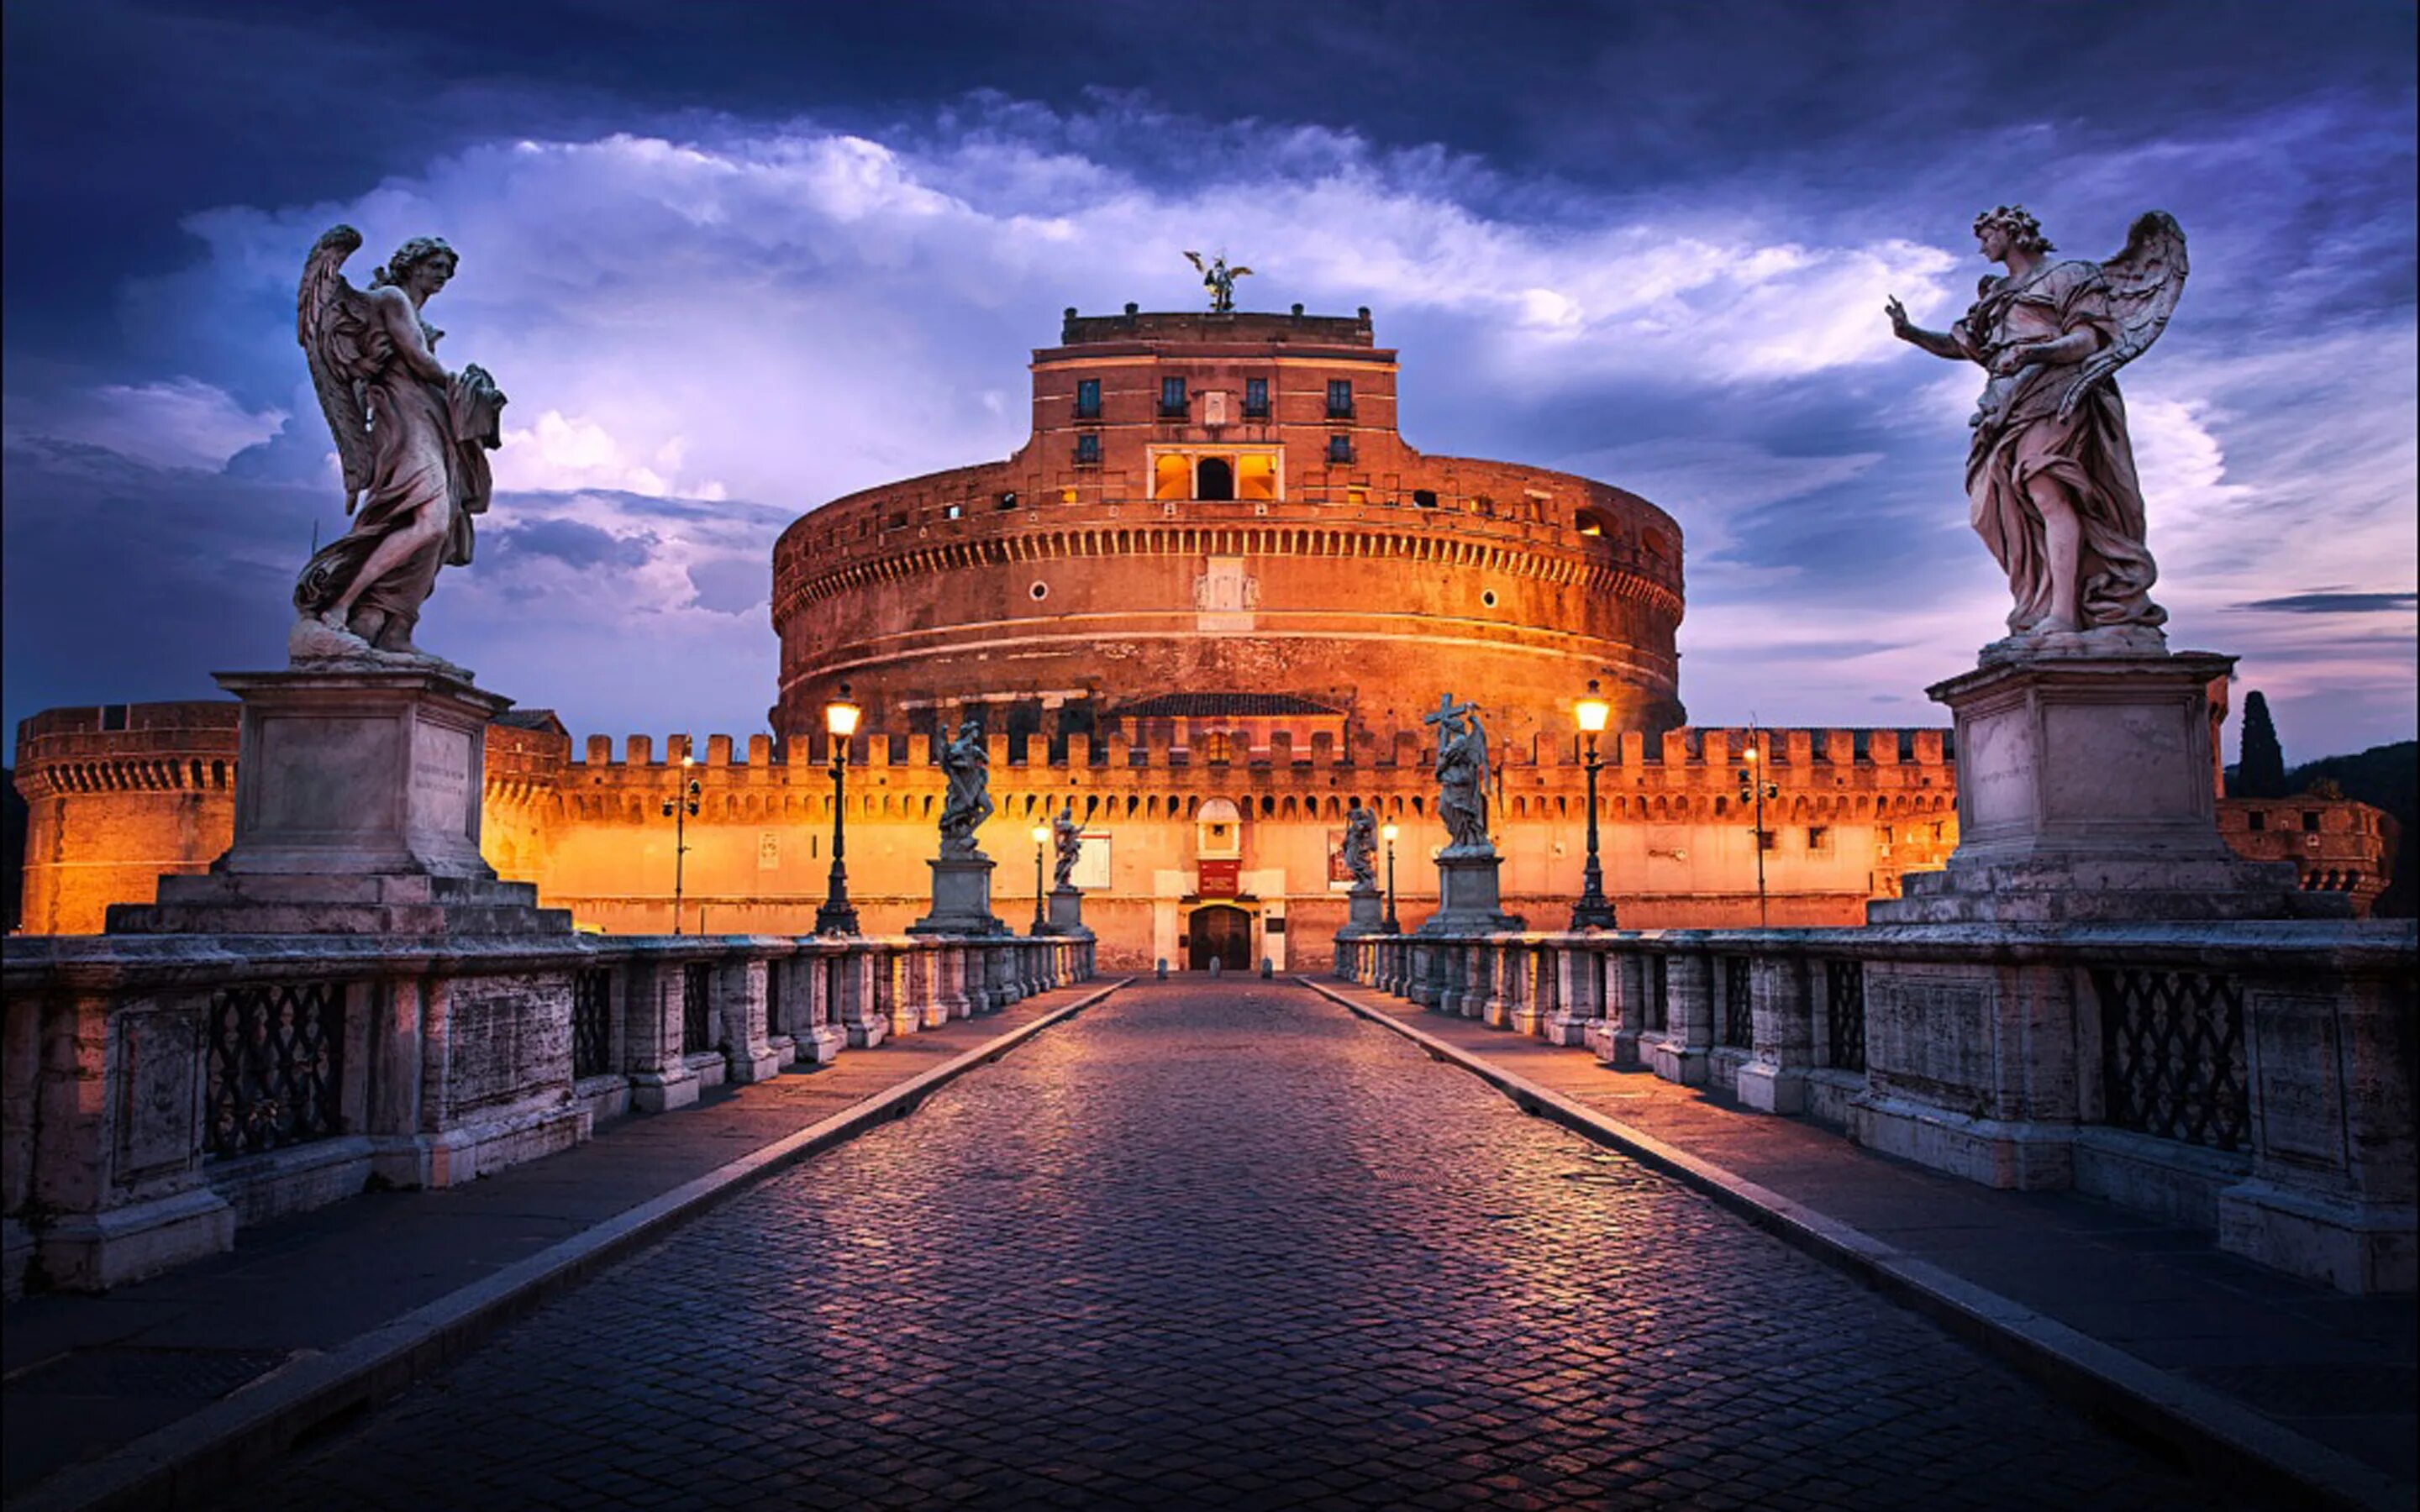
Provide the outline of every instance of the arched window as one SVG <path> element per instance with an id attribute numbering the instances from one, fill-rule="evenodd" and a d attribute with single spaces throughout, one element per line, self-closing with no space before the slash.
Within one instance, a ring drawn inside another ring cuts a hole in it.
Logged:
<path id="1" fill-rule="evenodd" d="M 1181 500 L 1188 497 L 1191 481 L 1188 459 L 1182 455 L 1164 454 L 1154 459 L 1154 500 Z"/>
<path id="2" fill-rule="evenodd" d="M 1195 498 L 1206 501 L 1230 501 L 1235 497 L 1233 469 L 1227 459 L 1213 456 L 1202 459 L 1196 470 Z"/>

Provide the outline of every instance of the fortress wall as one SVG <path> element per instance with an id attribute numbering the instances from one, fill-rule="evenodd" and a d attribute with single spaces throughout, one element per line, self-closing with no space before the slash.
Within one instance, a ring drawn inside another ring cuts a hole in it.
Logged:
<path id="1" fill-rule="evenodd" d="M 1068 801 L 1088 828 L 1109 837 L 1111 887 L 1085 903 L 1109 961 L 1148 965 L 1198 887 L 1198 822 L 1204 804 L 1223 797 L 1242 813 L 1242 871 L 1272 882 L 1250 908 L 1284 911 L 1289 960 L 1316 963 L 1343 915 L 1342 889 L 1327 885 L 1327 848 L 1357 800 L 1396 823 L 1399 912 L 1409 924 L 1427 915 L 1436 894 L 1432 852 L 1440 844 L 1427 727 L 1349 731 L 1346 741 L 1305 739 L 1285 721 L 1202 718 L 1072 740 L 1055 764 L 1047 740 L 992 737 L 994 817 L 978 838 L 995 862 L 996 912 L 1021 930 L 1033 913 L 1032 827 Z M 832 810 L 828 768 L 795 749 L 782 762 L 768 737 L 572 738 L 500 725 L 490 729 L 485 825 L 489 861 L 587 922 L 619 933 L 670 929 L 675 828 L 660 808 L 682 782 L 681 749 L 697 752 L 702 813 L 687 823 L 684 928 L 731 932 L 805 933 L 826 891 Z M 133 705 L 123 729 L 99 730 L 99 710 L 52 710 L 20 730 L 18 781 L 34 813 L 27 869 L 27 928 L 61 933 L 97 931 L 108 903 L 147 901 L 159 873 L 204 869 L 231 838 L 235 704 Z M 1762 731 L 1760 764 L 1783 792 L 1767 809 L 1769 918 L 1776 926 L 1856 923 L 1867 898 L 1895 895 L 1904 872 L 1941 866 L 1956 842 L 1955 767 L 1938 730 Z M 1652 741 L 1636 731 L 1603 742 L 1601 846 L 1608 892 L 1633 928 L 1753 924 L 1757 843 L 1736 792 L 1747 731 L 1682 728 Z M 923 913 L 943 779 L 925 740 L 857 740 L 847 786 L 850 887 L 869 930 L 899 929 Z M 1507 906 L 1541 926 L 1560 921 L 1579 888 L 1585 844 L 1584 779 L 1575 739 L 1541 737 L 1498 748 L 1497 824 Z M 2244 855 L 2316 855 L 2307 885 L 2336 884 L 2363 903 L 2383 886 L 2392 822 L 2349 799 L 2225 800 L 2221 829 Z M 2251 836 L 2243 814 L 2255 805 L 2277 815 Z M 1222 733 L 1233 760 L 1202 759 Z"/>

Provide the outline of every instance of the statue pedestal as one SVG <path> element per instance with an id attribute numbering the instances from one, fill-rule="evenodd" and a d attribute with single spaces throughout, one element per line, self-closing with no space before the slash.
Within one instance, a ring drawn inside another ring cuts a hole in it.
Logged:
<path id="1" fill-rule="evenodd" d="M 486 727 L 513 702 L 477 688 L 466 679 L 436 669 L 349 668 L 218 674 L 217 681 L 241 700 L 234 842 L 204 875 L 163 877 L 153 904 L 113 906 L 109 932 L 382 934 L 569 934 L 568 912 L 536 907 L 534 886 L 500 881 L 480 855 Z"/>
<path id="2" fill-rule="evenodd" d="M 1384 900 L 1382 894 L 1374 885 L 1361 884 L 1352 888 L 1348 895 L 1348 922 L 1336 933 L 1335 938 L 1348 939 L 1384 933 Z"/>
<path id="3" fill-rule="evenodd" d="M 1048 895 L 1047 922 L 1038 933 L 1052 936 L 1089 938 L 1093 933 L 1081 919 L 1081 891 L 1072 887 L 1052 888 Z"/>
<path id="4" fill-rule="evenodd" d="M 2214 762 L 2207 687 L 2230 671 L 2234 658 L 2206 653 L 2055 656 L 1994 661 L 1927 690 L 1951 709 L 1955 723 L 1960 841 L 1944 872 L 1909 874 L 1902 897 L 1868 905 L 1874 924 L 2048 923 L 2165 919 L 2248 919 L 2350 914 L 2343 896 L 2304 893 L 2292 864 L 2242 861 L 2216 831 Z"/>
<path id="5" fill-rule="evenodd" d="M 995 863 L 980 852 L 970 856 L 936 857 L 926 863 L 932 869 L 933 906 L 929 914 L 907 927 L 909 934 L 986 935 L 1010 933 L 1008 927 L 991 912 L 991 875 Z"/>
<path id="6" fill-rule="evenodd" d="M 1440 906 L 1416 932 L 1426 935 L 1507 933 L 1519 930 L 1522 922 L 1501 910 L 1498 872 L 1503 858 L 1491 846 L 1447 849 L 1436 857 L 1440 882 Z"/>

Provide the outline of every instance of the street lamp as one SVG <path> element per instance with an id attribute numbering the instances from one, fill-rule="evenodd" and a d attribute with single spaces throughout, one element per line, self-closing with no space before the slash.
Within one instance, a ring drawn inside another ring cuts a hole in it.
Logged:
<path id="1" fill-rule="evenodd" d="M 1584 766 L 1586 777 L 1587 848 L 1582 895 L 1574 908 L 1571 927 L 1575 930 L 1616 928 L 1616 912 L 1604 894 L 1602 869 L 1599 853 L 1598 777 L 1602 764 L 1596 742 L 1607 724 L 1610 711 L 1608 702 L 1599 695 L 1599 683 L 1592 679 L 1588 686 L 1588 696 L 1575 702 L 1576 721 L 1587 741 Z"/>
<path id="2" fill-rule="evenodd" d="M 1743 759 L 1748 764 L 1738 769 L 1737 776 L 1742 785 L 1739 795 L 1742 804 L 1754 804 L 1754 837 L 1761 928 L 1768 927 L 1767 891 L 1764 861 L 1765 841 L 1764 807 L 1766 800 L 1778 798 L 1778 785 L 1766 779 L 1761 766 L 1759 731 L 1751 724 L 1749 744 Z"/>
<path id="3" fill-rule="evenodd" d="M 1387 846 L 1387 904 L 1383 929 L 1389 934 L 1401 934 L 1401 930 L 1397 916 L 1395 903 L 1395 843 L 1399 836 L 1399 826 L 1391 822 L 1382 825 L 1382 835 Z"/>
<path id="4" fill-rule="evenodd" d="M 834 786 L 833 841 L 827 901 L 816 910 L 815 933 L 852 936 L 860 933 L 858 915 L 847 897 L 845 860 L 845 777 L 850 741 L 859 727 L 861 709 L 848 699 L 849 686 L 842 683 L 838 697 L 825 705 L 825 720 L 830 742 L 830 768 Z"/>
<path id="5" fill-rule="evenodd" d="M 661 807 L 662 815 L 675 818 L 675 885 L 674 905 L 673 934 L 682 933 L 681 920 L 686 850 L 685 834 L 685 818 L 700 813 L 702 784 L 692 776 L 688 776 L 685 790 L 675 797 L 663 800 Z M 681 764 L 685 776 L 694 764 L 693 758 L 684 754 Z"/>
<path id="6" fill-rule="evenodd" d="M 1051 828 L 1046 825 L 1037 825 L 1032 827 L 1030 834 L 1035 844 L 1036 900 L 1032 933 L 1038 934 L 1046 933 L 1044 873 L 1045 847 L 1051 838 Z"/>

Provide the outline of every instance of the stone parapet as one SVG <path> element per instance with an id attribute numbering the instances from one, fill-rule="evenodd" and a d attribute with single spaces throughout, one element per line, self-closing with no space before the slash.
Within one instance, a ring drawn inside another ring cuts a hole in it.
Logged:
<path id="1" fill-rule="evenodd" d="M 961 1009 L 965 984 L 991 947 L 965 940 L 741 936 L 442 938 L 406 942 L 359 935 L 168 935 L 8 939 L 0 979 L 7 1052 L 0 1099 L 0 1249 L 9 1296 L 27 1286 L 101 1290 L 231 1246 L 239 1226 L 342 1199 L 374 1180 L 402 1187 L 444 1187 L 580 1143 L 598 1115 L 678 1109 L 707 1087 L 830 1061 L 878 1007 L 902 1032 Z M 1020 941 L 1003 971 L 1025 994 L 1091 978 L 1094 956 L 1089 939 Z"/>

